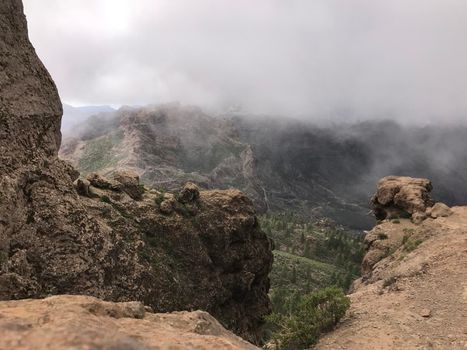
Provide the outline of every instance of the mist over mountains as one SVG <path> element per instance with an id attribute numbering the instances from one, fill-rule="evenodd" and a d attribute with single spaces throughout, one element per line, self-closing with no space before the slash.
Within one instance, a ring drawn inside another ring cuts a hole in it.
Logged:
<path id="1" fill-rule="evenodd" d="M 25 7 L 30 23 L 32 40 L 57 83 L 63 100 L 79 104 L 142 105 L 175 101 L 223 110 L 231 106 L 240 106 L 245 112 L 298 116 L 310 120 L 325 118 L 337 121 L 343 120 L 394 119 L 404 123 L 436 123 L 440 121 L 461 121 L 467 112 L 465 76 L 467 72 L 467 49 L 465 42 L 467 3 L 457 0 L 408 0 L 378 1 L 356 0 L 344 3 L 337 0 L 294 0 L 285 2 L 280 0 L 256 0 L 254 7 L 247 0 L 201 0 L 194 2 L 183 0 L 147 0 L 89 1 L 25 0 Z M 47 15 L 42 9 L 48 7 Z"/>
<path id="2" fill-rule="evenodd" d="M 248 193 L 260 211 L 275 211 L 294 210 L 313 217 L 329 217 L 346 226 L 360 229 L 370 227 L 374 222 L 368 215 L 368 195 L 373 192 L 375 182 L 381 177 L 392 174 L 431 178 L 439 199 L 451 205 L 463 203 L 467 195 L 467 154 L 464 145 L 467 134 L 467 127 L 446 125 L 404 126 L 393 121 L 369 121 L 357 123 L 318 125 L 311 122 L 273 117 L 236 114 L 210 115 L 199 108 L 174 104 L 138 108 L 122 108 L 115 112 L 93 116 L 78 127 L 74 137 L 66 139 L 62 147 L 61 155 L 68 159 L 83 173 L 95 171 L 110 173 L 121 167 L 132 167 L 139 172 L 143 180 L 155 187 L 175 188 L 189 180 L 207 188 L 237 187 Z"/>
<path id="3" fill-rule="evenodd" d="M 63 104 L 63 112 L 61 128 L 62 133 L 67 134 L 74 133 L 73 128 L 86 121 L 90 116 L 99 114 L 100 113 L 106 113 L 115 111 L 115 109 L 109 106 L 89 106 L 75 107 L 68 104 Z"/>

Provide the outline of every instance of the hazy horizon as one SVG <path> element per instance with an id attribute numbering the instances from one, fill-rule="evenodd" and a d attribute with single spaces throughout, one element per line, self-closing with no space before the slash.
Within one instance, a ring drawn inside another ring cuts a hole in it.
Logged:
<path id="1" fill-rule="evenodd" d="M 402 122 L 425 123 L 445 121 L 464 121 L 467 114 L 467 83 L 467 46 L 464 41 L 467 24 L 467 3 L 458 0 L 436 1 L 397 0 L 390 2 L 357 0 L 350 2 L 331 0 L 304 1 L 259 0 L 253 4 L 245 1 L 205 0 L 194 2 L 179 0 L 136 1 L 124 0 L 70 0 L 66 2 L 55 0 L 24 0 L 25 12 L 28 18 L 31 40 L 57 84 L 63 101 L 72 105 L 145 105 L 177 101 L 210 109 L 226 110 L 234 108 L 257 114 L 292 115 L 315 119 L 345 120 L 390 119 Z"/>

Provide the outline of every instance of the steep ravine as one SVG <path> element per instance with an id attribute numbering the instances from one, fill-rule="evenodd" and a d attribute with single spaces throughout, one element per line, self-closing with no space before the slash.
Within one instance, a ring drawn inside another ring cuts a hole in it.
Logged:
<path id="1" fill-rule="evenodd" d="M 90 182 L 80 176 L 76 170 L 56 156 L 61 142 L 60 123 L 62 109 L 56 87 L 28 40 L 27 27 L 21 0 L 3 0 L 0 4 L 0 194 L 0 300 L 38 298 L 60 294 L 84 294 L 110 301 L 140 301 L 157 312 L 202 309 L 208 311 L 230 330 L 253 342 L 258 342 L 261 336 L 259 329 L 270 308 L 268 296 L 269 283 L 268 274 L 272 264 L 271 242 L 259 227 L 251 201 L 240 191 L 200 191 L 190 186 L 173 194 L 152 191 L 140 185 L 138 175 L 123 173 L 113 179 L 92 178 Z"/>

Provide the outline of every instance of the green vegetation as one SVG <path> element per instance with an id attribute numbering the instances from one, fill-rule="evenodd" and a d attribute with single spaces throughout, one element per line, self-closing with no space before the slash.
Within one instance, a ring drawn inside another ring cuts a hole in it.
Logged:
<path id="1" fill-rule="evenodd" d="M 404 250 L 407 252 L 411 252 L 417 248 L 423 241 L 422 239 L 414 239 L 410 237 L 411 238 L 406 239 L 404 243 Z M 404 240 L 406 237 L 408 236 L 404 236 Z"/>
<path id="2" fill-rule="evenodd" d="M 307 292 L 333 285 L 348 289 L 352 281 L 359 276 L 361 263 L 364 252 L 362 234 L 347 231 L 329 221 L 311 222 L 291 213 L 281 213 L 277 214 L 267 214 L 260 217 L 261 226 L 268 236 L 274 240 L 275 246 L 275 260 L 271 275 L 272 289 L 283 287 L 303 292 Z M 295 269 L 297 278 L 295 283 L 291 283 L 292 276 Z"/>
<path id="3" fill-rule="evenodd" d="M 161 190 L 160 194 L 155 198 L 155 203 L 157 206 L 161 206 L 159 205 L 164 201 L 165 197 L 165 190 Z"/>
<path id="4" fill-rule="evenodd" d="M 403 249 L 406 252 L 410 252 L 416 249 L 423 241 L 423 239 L 413 237 L 416 232 L 414 229 L 406 228 L 403 230 L 404 234 L 402 241 Z"/>
<path id="5" fill-rule="evenodd" d="M 108 136 L 104 136 L 94 139 L 88 141 L 85 146 L 84 152 L 79 161 L 78 167 L 81 172 L 88 173 L 102 170 L 107 167 L 111 167 L 116 166 L 121 157 L 117 156 L 114 147 L 119 145 L 124 137 L 122 131 L 109 134 Z"/>
<path id="6" fill-rule="evenodd" d="M 343 293 L 360 274 L 360 265 L 364 255 L 363 235 L 348 231 L 328 220 L 311 221 L 292 213 L 277 213 L 260 216 L 261 227 L 275 242 L 274 262 L 271 274 L 271 287 L 270 296 L 274 312 L 268 317 L 266 327 L 267 338 L 274 342 L 281 349 L 303 349 L 314 343 L 320 334 L 332 328 L 344 314 L 349 302 Z"/>
<path id="7" fill-rule="evenodd" d="M 339 321 L 345 314 L 350 305 L 350 301 L 340 288 L 331 287 L 295 298 L 290 298 L 285 306 L 287 312 L 283 314 L 276 313 L 269 317 L 269 321 L 273 326 L 276 331 L 272 334 L 271 341 L 276 345 L 278 349 L 291 349 L 295 350 L 308 348 L 316 342 L 321 333 L 330 331 Z"/>
<path id="8" fill-rule="evenodd" d="M 101 202 L 111 204 L 111 201 L 109 197 L 105 195 L 103 195 L 100 199 Z"/>

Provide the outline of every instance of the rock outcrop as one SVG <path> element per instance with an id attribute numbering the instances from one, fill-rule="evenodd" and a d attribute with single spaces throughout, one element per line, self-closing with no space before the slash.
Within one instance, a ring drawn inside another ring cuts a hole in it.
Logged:
<path id="1" fill-rule="evenodd" d="M 432 183 L 427 179 L 396 176 L 388 176 L 379 181 L 377 187 L 377 191 L 371 200 L 374 214 L 376 218 L 382 220 L 386 219 L 403 218 L 411 217 L 414 213 L 424 213 L 428 207 L 432 207 L 433 203 L 429 194 L 432 189 Z"/>
<path id="2" fill-rule="evenodd" d="M 161 349 L 184 350 L 188 349 L 207 350 L 225 349 L 230 350 L 252 350 L 259 349 L 227 331 L 209 314 L 201 311 L 189 312 L 177 312 L 170 314 L 156 314 L 146 311 L 143 304 L 136 302 L 116 303 L 104 302 L 92 297 L 76 296 L 55 296 L 40 300 L 28 300 L 0 302 L 0 349 L 60 350 L 65 349 L 113 349 L 138 350 Z"/>
<path id="3" fill-rule="evenodd" d="M 87 179 L 79 178 L 79 173 L 57 157 L 60 140 L 61 103 L 53 81 L 37 57 L 27 37 L 27 25 L 20 0 L 5 0 L 0 3 L 0 194 L 0 300 L 42 297 L 59 294 L 85 294 L 112 301 L 139 300 L 159 312 L 199 309 L 209 311 L 231 330 L 251 341 L 259 341 L 259 327 L 270 306 L 267 294 L 269 287 L 268 274 L 272 263 L 271 243 L 258 226 L 251 200 L 236 190 L 200 192 L 196 201 L 191 188 L 190 203 L 180 202 L 172 195 L 173 212 L 164 212 L 159 205 L 160 193 L 145 189 L 139 184 L 137 174 L 125 172 L 110 180 L 94 174 Z"/>
<path id="4" fill-rule="evenodd" d="M 377 187 L 377 191 L 370 201 L 375 217 L 380 220 L 387 220 L 405 218 L 411 218 L 413 223 L 419 224 L 424 220 L 429 217 L 433 218 L 450 216 L 452 212 L 448 206 L 443 203 L 434 203 L 429 194 L 433 188 L 430 180 L 421 178 L 416 178 L 397 176 L 388 176 L 379 181 Z"/>
<path id="5" fill-rule="evenodd" d="M 366 235 L 367 250 L 362 267 L 363 277 L 355 282 L 350 296 L 352 303 L 349 313 L 335 331 L 323 337 L 318 344 L 317 349 L 360 349 L 464 349 L 467 345 L 467 254 L 467 207 L 457 207 L 449 208 L 441 203 L 429 208 L 425 221 L 416 224 L 409 218 L 383 221 Z M 404 183 L 413 183 L 419 181 L 407 179 Z"/>

